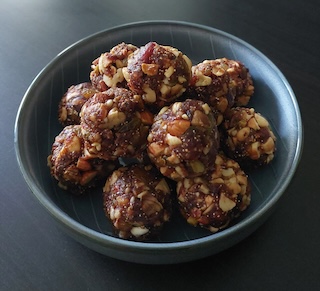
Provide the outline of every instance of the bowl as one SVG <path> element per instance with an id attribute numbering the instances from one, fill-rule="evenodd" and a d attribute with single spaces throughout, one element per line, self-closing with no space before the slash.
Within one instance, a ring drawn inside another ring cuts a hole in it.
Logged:
<path id="1" fill-rule="evenodd" d="M 151 264 L 166 264 L 186 262 L 215 254 L 236 244 L 256 230 L 271 214 L 292 179 L 301 155 L 303 132 L 298 104 L 292 89 L 280 70 L 263 54 L 247 43 L 232 35 L 213 28 L 184 22 L 167 21 L 133 23 L 112 28 L 95 34 L 79 41 L 67 48 L 54 58 L 38 75 L 31 84 L 23 98 L 17 114 L 14 134 L 16 155 L 22 174 L 33 194 L 69 235 L 82 244 L 98 252 L 117 259 L 133 262 Z M 225 57 L 243 62 L 249 69 L 255 85 L 255 93 L 249 104 L 268 119 L 277 138 L 277 152 L 275 158 L 271 164 L 250 174 L 250 179 L 252 186 L 252 200 L 250 206 L 228 229 L 215 233 L 188 225 L 177 211 L 156 240 L 145 242 L 137 242 L 120 239 L 114 236 L 110 222 L 105 217 L 102 206 L 102 189 L 98 188 L 88 195 L 81 197 L 75 197 L 59 188 L 56 181 L 51 177 L 46 158 L 50 152 L 54 138 L 62 129 L 57 117 L 58 104 L 62 96 L 71 85 L 81 83 L 89 80 L 91 62 L 103 52 L 109 51 L 112 47 L 121 42 L 131 43 L 139 47 L 150 41 L 155 41 L 159 43 L 173 46 L 184 52 L 195 64 L 204 60 Z"/>

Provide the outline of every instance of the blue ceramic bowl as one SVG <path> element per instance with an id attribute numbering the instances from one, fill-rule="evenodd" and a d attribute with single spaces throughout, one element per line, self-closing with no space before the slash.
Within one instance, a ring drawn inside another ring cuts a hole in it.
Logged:
<path id="1" fill-rule="evenodd" d="M 249 44 L 231 35 L 209 27 L 181 22 L 158 21 L 128 24 L 103 31 L 82 40 L 64 50 L 45 67 L 33 81 L 22 100 L 16 119 L 15 130 L 15 146 L 17 158 L 23 175 L 33 194 L 62 227 L 68 233 L 79 242 L 96 251 L 112 257 L 128 261 L 153 264 L 163 264 L 185 262 L 211 255 L 226 249 L 242 240 L 258 228 L 270 215 L 289 184 L 297 167 L 302 149 L 302 139 L 303 133 L 299 108 L 292 89 L 279 69 L 265 56 Z M 57 118 L 57 110 L 60 99 L 69 86 L 89 80 L 91 62 L 103 52 L 107 51 L 120 42 L 130 43 L 141 46 L 151 41 L 173 46 L 184 52 L 195 64 L 206 59 L 225 57 L 243 62 L 249 69 L 254 81 L 255 93 L 249 105 L 268 118 L 277 138 L 277 153 L 273 163 L 249 176 L 253 186 L 251 205 L 235 223 L 227 229 L 215 234 L 189 225 L 181 218 L 178 212 L 174 213 L 172 220 L 165 228 L 157 240 L 150 242 L 135 242 L 119 239 L 113 235 L 111 225 L 105 217 L 102 206 L 102 189 L 97 189 L 86 197 L 74 197 L 60 189 L 50 174 L 47 164 L 47 157 L 50 152 L 54 138 L 62 129 Z"/>

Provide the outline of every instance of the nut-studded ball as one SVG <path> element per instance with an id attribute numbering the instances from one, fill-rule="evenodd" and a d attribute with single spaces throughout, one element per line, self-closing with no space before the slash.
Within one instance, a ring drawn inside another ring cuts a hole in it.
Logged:
<path id="1" fill-rule="evenodd" d="M 90 82 L 85 82 L 76 85 L 72 85 L 63 96 L 59 104 L 59 121 L 63 126 L 75 124 L 80 124 L 80 118 L 79 114 L 84 103 L 96 93 L 98 92 Z"/>
<path id="2" fill-rule="evenodd" d="M 145 166 L 141 165 L 130 165 L 132 166 L 122 167 L 115 171 L 107 180 L 103 189 L 104 201 L 104 208 L 106 215 L 112 222 L 115 232 L 120 238 L 142 241 L 151 238 L 159 232 L 163 226 L 165 222 L 169 221 L 172 210 L 170 189 L 164 177 L 160 175 L 158 171 L 153 166 L 149 165 Z"/>
<path id="3" fill-rule="evenodd" d="M 246 106 L 249 102 L 254 92 L 254 87 L 252 78 L 248 68 L 240 61 L 232 60 L 225 58 L 215 59 L 215 64 L 216 68 L 227 73 L 229 77 L 229 81 L 228 85 L 229 89 L 229 94 L 234 96 L 234 106 Z"/>
<path id="4" fill-rule="evenodd" d="M 207 229 L 212 232 L 216 232 L 227 227 L 233 219 L 237 217 L 250 205 L 251 195 L 251 190 L 247 175 L 243 172 L 238 163 L 233 160 L 226 157 L 222 153 L 217 155 L 215 162 L 215 169 L 203 176 L 194 178 L 185 178 L 177 183 L 177 194 L 180 211 L 188 223 L 194 226 L 199 226 Z"/>
<path id="5" fill-rule="evenodd" d="M 244 66 L 241 62 L 224 58 L 219 58 L 221 59 L 206 60 L 192 67 L 192 76 L 188 90 L 188 95 L 208 103 L 212 108 L 215 113 L 217 124 L 220 125 L 223 119 L 223 113 L 234 105 L 239 106 L 246 106 L 254 92 L 253 81 L 249 72 L 248 68 Z"/>
<path id="6" fill-rule="evenodd" d="M 89 155 L 98 157 L 104 159 L 115 159 L 119 157 L 137 157 L 145 148 L 146 144 L 146 140 L 150 126 L 153 120 L 153 115 L 148 111 L 144 109 L 144 105 L 140 95 L 133 94 L 130 90 L 123 88 L 111 88 L 106 91 L 97 93 L 89 100 L 84 105 L 80 113 L 82 134 L 85 141 L 85 150 Z"/>
<path id="7" fill-rule="evenodd" d="M 147 149 L 150 159 L 159 169 L 164 176 L 176 181 L 186 177 L 193 177 L 202 175 L 208 170 L 212 170 L 214 166 L 214 160 L 219 147 L 219 135 L 213 114 L 208 104 L 198 100 L 188 99 L 182 102 L 176 102 L 168 107 L 164 107 L 156 116 L 150 130 L 148 137 L 148 145 Z"/>
<path id="8" fill-rule="evenodd" d="M 225 114 L 225 119 L 221 127 L 222 144 L 227 155 L 235 160 L 244 168 L 252 168 L 268 164 L 273 160 L 276 149 L 276 138 L 269 124 L 268 120 L 259 113 L 255 112 L 254 108 L 234 107 Z"/>
<path id="9" fill-rule="evenodd" d="M 127 66 L 127 60 L 129 55 L 134 52 L 137 48 L 136 46 L 122 42 L 114 47 L 108 52 L 102 54 L 96 59 L 92 63 L 90 75 L 90 79 L 93 85 L 100 91 L 105 91 L 110 88 L 117 87 L 126 87 L 126 82 L 123 75 L 122 69 Z"/>
<path id="10" fill-rule="evenodd" d="M 136 51 L 129 56 L 127 67 L 123 69 L 124 76 L 128 83 L 129 88 L 137 94 L 141 95 L 144 101 L 148 104 L 153 104 L 158 108 L 173 102 L 174 100 L 185 92 L 189 82 L 191 74 L 191 62 L 189 58 L 177 49 L 170 46 L 159 45 L 155 42 L 150 42 Z"/>
<path id="11" fill-rule="evenodd" d="M 91 187 L 95 186 L 98 181 L 108 176 L 116 167 L 117 163 L 113 161 L 107 161 L 95 158 L 85 157 L 83 153 L 84 143 L 83 138 L 82 140 L 80 125 L 69 125 L 64 128 L 55 139 L 52 148 L 51 154 L 48 158 L 48 165 L 50 168 L 52 176 L 58 181 L 60 187 L 67 190 L 76 195 L 82 194 Z"/>
<path id="12" fill-rule="evenodd" d="M 203 101 L 209 104 L 213 111 L 218 125 L 222 122 L 223 118 L 223 113 L 234 104 L 234 96 L 229 93 L 229 76 L 227 72 L 219 67 L 217 67 L 217 62 L 214 60 L 206 60 L 192 67 L 192 75 L 190 83 L 187 92 L 186 96 L 190 98 L 198 99 Z"/>

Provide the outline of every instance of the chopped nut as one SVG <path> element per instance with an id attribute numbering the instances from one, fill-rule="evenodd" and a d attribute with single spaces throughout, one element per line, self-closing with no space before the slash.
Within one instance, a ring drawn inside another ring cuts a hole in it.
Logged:
<path id="1" fill-rule="evenodd" d="M 148 149 L 151 153 L 152 155 L 157 156 L 161 155 L 164 150 L 164 146 L 159 144 L 155 142 L 153 142 L 149 144 Z"/>
<path id="2" fill-rule="evenodd" d="M 248 150 L 250 157 L 254 160 L 259 159 L 260 157 L 260 153 L 259 149 L 260 145 L 260 142 L 254 142 Z"/>
<path id="3" fill-rule="evenodd" d="M 266 153 L 268 154 L 273 153 L 275 146 L 274 141 L 272 137 L 269 137 L 266 142 L 261 145 L 261 149 Z"/>
<path id="4" fill-rule="evenodd" d="M 222 175 L 225 177 L 230 177 L 234 175 L 235 175 L 235 173 L 233 169 L 231 168 L 226 168 L 228 169 L 223 169 L 222 171 Z"/>
<path id="5" fill-rule="evenodd" d="M 202 106 L 203 109 L 206 115 L 207 114 L 208 115 L 211 111 L 211 110 L 210 106 L 206 103 L 205 102 Z"/>
<path id="6" fill-rule="evenodd" d="M 249 136 L 250 132 L 250 128 L 249 127 L 245 127 L 241 129 L 237 132 L 236 136 L 239 141 L 243 141 Z"/>
<path id="7" fill-rule="evenodd" d="M 194 173 L 203 173 L 205 172 L 205 168 L 202 162 L 195 160 L 196 161 L 191 161 L 190 164 Z"/>
<path id="8" fill-rule="evenodd" d="M 142 201 L 142 209 L 145 214 L 149 216 L 162 210 L 162 204 L 158 201 L 156 197 L 155 197 L 150 194 L 147 194 L 143 196 Z"/>
<path id="9" fill-rule="evenodd" d="M 193 117 L 191 123 L 192 125 L 196 126 L 200 126 L 209 127 L 210 125 L 210 121 L 207 115 L 199 110 L 196 110 L 193 115 Z"/>
<path id="10" fill-rule="evenodd" d="M 165 70 L 164 75 L 168 78 L 170 78 L 172 74 L 173 74 L 175 70 L 173 66 L 170 66 L 169 68 Z"/>
<path id="11" fill-rule="evenodd" d="M 157 185 L 155 187 L 156 190 L 163 191 L 165 193 L 170 193 L 170 190 L 168 185 L 165 179 L 163 179 L 165 178 L 161 179 Z"/>
<path id="12" fill-rule="evenodd" d="M 196 83 L 195 82 L 195 86 L 199 87 L 202 86 L 207 86 L 211 84 L 212 82 L 212 81 L 211 77 L 203 75 L 202 73 L 198 73 L 197 75 L 198 79 Z"/>
<path id="13" fill-rule="evenodd" d="M 253 117 L 249 119 L 247 125 L 251 128 L 255 130 L 259 130 L 260 128 L 260 127 L 256 119 L 256 118 Z"/>
<path id="14" fill-rule="evenodd" d="M 236 203 L 232 200 L 227 197 L 222 193 L 221 193 L 219 201 L 219 206 L 222 210 L 222 211 L 226 212 L 231 210 L 232 209 L 236 206 Z"/>
<path id="15" fill-rule="evenodd" d="M 139 227 L 132 227 L 131 232 L 132 235 L 136 237 L 139 237 L 148 233 L 149 231 L 150 230 L 143 226 Z"/>
<path id="16" fill-rule="evenodd" d="M 151 89 L 148 85 L 144 85 L 146 86 L 143 86 L 143 91 L 146 93 L 142 95 L 142 97 L 146 102 L 150 103 L 154 103 L 156 100 L 156 95 L 155 91 Z"/>
<path id="17" fill-rule="evenodd" d="M 269 125 L 268 121 L 263 117 L 260 114 L 256 113 L 255 115 L 255 119 L 256 119 L 259 126 L 262 127 L 268 127 Z"/>
<path id="18" fill-rule="evenodd" d="M 167 133 L 166 137 L 166 141 L 168 145 L 172 146 L 176 146 L 182 144 L 182 143 L 181 139 L 168 133 Z"/>
<path id="19" fill-rule="evenodd" d="M 77 162 L 77 168 L 83 171 L 88 171 L 92 169 L 92 167 L 88 160 L 82 159 L 84 158 L 79 158 Z"/>
<path id="20" fill-rule="evenodd" d="M 169 123 L 167 129 L 170 134 L 174 136 L 180 136 L 186 132 L 186 131 L 190 126 L 190 122 L 189 120 L 181 119 L 177 119 Z"/>
<path id="21" fill-rule="evenodd" d="M 168 85 L 164 84 L 162 84 L 160 90 L 160 91 L 162 95 L 166 95 L 170 93 L 171 89 L 172 88 Z"/>
<path id="22" fill-rule="evenodd" d="M 80 152 L 81 148 L 81 144 L 80 140 L 77 136 L 73 136 L 73 137 L 70 143 L 68 143 L 65 147 L 68 152 Z"/>
<path id="23" fill-rule="evenodd" d="M 149 76 L 154 76 L 158 74 L 159 65 L 155 64 L 152 64 L 142 63 L 141 66 L 142 71 Z"/>

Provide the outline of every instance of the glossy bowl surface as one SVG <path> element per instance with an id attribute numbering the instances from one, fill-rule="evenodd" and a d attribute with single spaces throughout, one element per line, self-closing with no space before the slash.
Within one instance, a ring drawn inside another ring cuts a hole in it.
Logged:
<path id="1" fill-rule="evenodd" d="M 228 248 L 246 237 L 259 227 L 269 216 L 292 179 L 300 158 L 302 147 L 303 132 L 299 108 L 294 94 L 286 79 L 276 66 L 263 54 L 247 43 L 229 34 L 213 28 L 183 22 L 167 21 L 156 21 L 127 24 L 100 32 L 77 42 L 64 50 L 41 71 L 30 86 L 24 96 L 17 114 L 15 129 L 15 146 L 17 158 L 23 175 L 33 194 L 64 229 L 68 233 L 79 242 L 96 251 L 112 257 L 128 261 L 153 264 L 163 264 L 185 262 L 211 255 Z M 50 152 L 54 138 L 62 129 L 57 118 L 57 108 L 61 97 L 71 85 L 89 80 L 91 62 L 102 53 L 107 51 L 120 42 L 132 43 L 139 47 L 150 41 L 155 41 L 159 43 L 173 46 L 184 52 L 195 64 L 206 59 L 225 57 L 243 62 L 249 69 L 254 81 L 255 92 L 249 105 L 268 118 L 277 138 L 277 152 L 275 160 L 268 166 L 250 175 L 250 180 L 253 187 L 251 205 L 235 223 L 227 229 L 215 234 L 187 225 L 178 212 L 174 213 L 172 220 L 164 229 L 157 241 L 147 242 L 134 242 L 120 239 L 113 236 L 111 226 L 104 215 L 102 207 L 102 197 L 100 188 L 85 197 L 73 197 L 59 188 L 55 180 L 51 177 L 47 164 L 47 157 Z"/>

